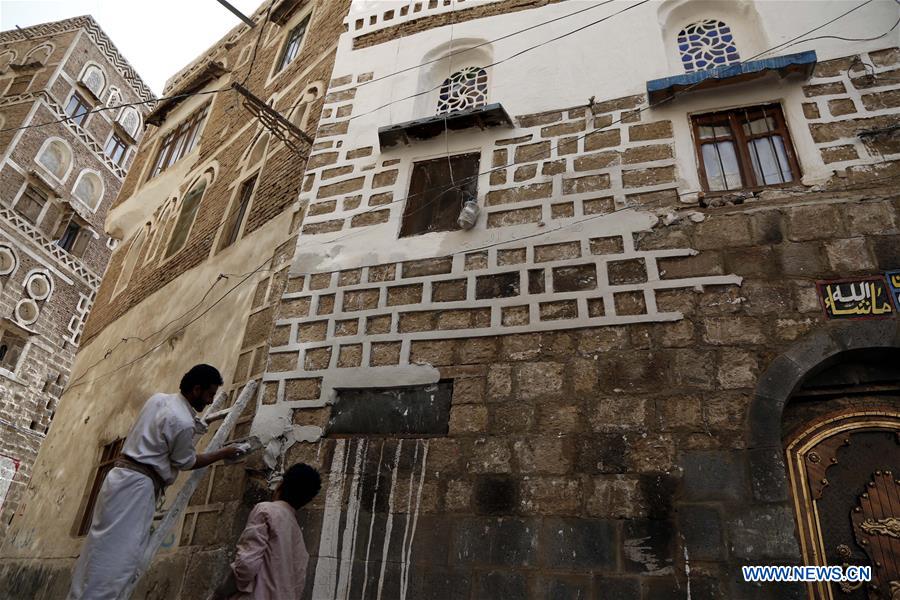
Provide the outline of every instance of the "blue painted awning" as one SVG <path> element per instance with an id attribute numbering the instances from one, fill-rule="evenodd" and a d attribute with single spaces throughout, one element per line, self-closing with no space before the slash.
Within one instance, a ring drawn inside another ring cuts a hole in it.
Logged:
<path id="1" fill-rule="evenodd" d="M 810 76 L 817 61 L 816 51 L 798 53 L 759 60 L 745 62 L 648 81 L 646 85 L 649 102 L 653 105 L 668 99 L 684 89 L 698 90 L 741 82 L 763 76 L 770 72 L 777 72 L 781 77 L 798 72 L 805 77 Z"/>

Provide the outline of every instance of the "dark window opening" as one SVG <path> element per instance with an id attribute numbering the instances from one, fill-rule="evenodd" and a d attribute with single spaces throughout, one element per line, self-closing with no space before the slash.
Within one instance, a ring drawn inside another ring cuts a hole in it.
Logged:
<path id="1" fill-rule="evenodd" d="M 120 165 L 124 162 L 124 158 L 127 152 L 128 146 L 118 135 L 114 133 L 111 136 L 104 150 L 105 154 L 113 160 L 116 164 Z"/>
<path id="2" fill-rule="evenodd" d="M 74 92 L 65 109 L 66 114 L 71 118 L 71 121 L 79 125 L 83 125 L 90 111 L 90 106 L 86 100 L 80 95 Z"/>
<path id="3" fill-rule="evenodd" d="M 90 528 L 93 512 L 100 489 L 107 473 L 113 468 L 115 460 L 119 455 L 124 442 L 124 438 L 120 438 L 102 447 L 100 461 L 95 474 L 84 510 L 76 534 L 78 536 L 83 536 L 87 534 Z"/>
<path id="4" fill-rule="evenodd" d="M 205 191 L 206 185 L 205 180 L 190 190 L 182 202 L 181 209 L 172 234 L 165 252 L 165 258 L 172 256 L 182 248 L 186 242 L 197 213 L 201 199 Z"/>
<path id="5" fill-rule="evenodd" d="M 727 191 L 784 184 L 797 180 L 800 174 L 799 167 L 790 139 L 782 111 L 778 105 L 767 105 L 740 109 L 696 116 L 692 118 L 702 184 L 706 191 Z"/>
<path id="6" fill-rule="evenodd" d="M 477 198 L 477 179 L 480 157 L 479 153 L 472 153 L 418 162 L 414 164 L 400 235 L 404 237 L 439 231 L 449 231 L 458 229 L 457 220 L 465 200 Z"/>
<path id="7" fill-rule="evenodd" d="M 429 385 L 366 389 L 337 389 L 337 399 L 333 405 L 329 421 L 326 427 L 326 434 L 343 435 L 379 435 L 402 436 L 447 435 L 449 428 L 449 418 L 453 386 L 452 381 L 443 381 Z"/>
<path id="8" fill-rule="evenodd" d="M 255 175 L 243 183 L 239 192 L 238 203 L 226 216 L 225 225 L 220 250 L 225 248 L 237 241 L 243 221 L 251 199 L 257 180 L 257 176 Z"/>
<path id="9" fill-rule="evenodd" d="M 0 330 L 0 367 L 11 372 L 15 372 L 20 357 L 24 350 L 26 342 L 25 338 L 9 330 Z"/>
<path id="10" fill-rule="evenodd" d="M 68 252 L 70 252 L 73 248 L 80 232 L 81 232 L 81 227 L 73 221 L 67 225 L 61 238 L 57 241 L 57 245 Z"/>
<path id="11" fill-rule="evenodd" d="M 288 35 L 276 72 L 280 72 L 296 58 L 303 40 L 305 33 L 309 23 L 310 17 L 308 16 L 292 29 Z"/>

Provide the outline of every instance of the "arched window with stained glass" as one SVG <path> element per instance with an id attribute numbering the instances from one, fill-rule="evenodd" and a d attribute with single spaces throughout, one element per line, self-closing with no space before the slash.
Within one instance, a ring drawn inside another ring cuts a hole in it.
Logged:
<path id="1" fill-rule="evenodd" d="M 472 66 L 462 69 L 454 73 L 444 81 L 440 89 L 438 104 L 438 114 L 444 114 L 483 106 L 487 102 L 488 82 L 487 72 L 484 68 Z"/>
<path id="2" fill-rule="evenodd" d="M 81 77 L 81 81 L 87 89 L 89 89 L 98 99 L 102 96 L 106 83 L 106 78 L 104 72 L 99 66 L 91 64 L 85 67 Z"/>
<path id="3" fill-rule="evenodd" d="M 136 138 L 140 124 L 140 116 L 137 110 L 132 107 L 127 107 L 122 110 L 118 118 L 118 121 L 123 128 L 132 138 Z"/>
<path id="4" fill-rule="evenodd" d="M 682 63 L 686 72 L 700 71 L 740 62 L 740 56 L 730 27 L 723 21 L 716 19 L 705 19 L 688 25 L 680 31 L 677 40 Z"/>

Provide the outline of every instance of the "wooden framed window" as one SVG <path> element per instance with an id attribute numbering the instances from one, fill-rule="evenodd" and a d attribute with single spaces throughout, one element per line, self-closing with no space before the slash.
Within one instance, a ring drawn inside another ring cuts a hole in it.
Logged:
<path id="1" fill-rule="evenodd" d="M 233 244 L 238 238 L 242 224 L 256 185 L 258 175 L 254 175 L 242 183 L 240 190 L 237 205 L 232 208 L 226 216 L 225 221 L 225 225 L 219 250 L 221 250 Z"/>
<path id="2" fill-rule="evenodd" d="M 703 188 L 707 191 L 727 191 L 787 184 L 800 178 L 800 170 L 781 108 L 777 105 L 764 105 L 693 116 L 692 122 L 700 169 L 700 177 Z"/>
<path id="3" fill-rule="evenodd" d="M 208 103 L 204 107 L 194 113 L 165 136 L 160 146 L 155 163 L 148 179 L 154 177 L 169 167 L 194 149 L 199 138 L 199 133 L 209 109 Z"/>
<path id="4" fill-rule="evenodd" d="M 414 164 L 412 176 L 401 228 L 400 236 L 404 237 L 439 231 L 449 231 L 458 229 L 457 220 L 465 199 L 477 197 L 477 178 L 480 159 L 480 153 L 472 153 L 418 162 Z"/>
<path id="5" fill-rule="evenodd" d="M 90 106 L 86 100 L 78 93 L 73 93 L 65 109 L 66 114 L 71 118 L 71 121 L 79 125 L 83 125 L 90 111 Z"/>
<path id="6" fill-rule="evenodd" d="M 187 194 L 182 202 L 181 209 L 179 214 L 165 253 L 165 258 L 170 257 L 182 248 L 186 242 L 197 213 L 199 205 L 207 184 L 205 180 L 193 187 Z"/>
<path id="7" fill-rule="evenodd" d="M 16 203 L 15 210 L 33 225 L 37 225 L 39 219 L 44 207 L 49 200 L 49 196 L 44 190 L 32 185 L 28 185 Z"/>
<path id="8" fill-rule="evenodd" d="M 104 446 L 101 451 L 100 461 L 94 476 L 85 507 L 78 525 L 76 536 L 84 536 L 89 532 L 91 524 L 93 512 L 101 486 L 108 472 L 113 468 L 116 458 L 118 458 L 125 440 L 122 437 Z"/>
<path id="9" fill-rule="evenodd" d="M 292 62 L 298 53 L 310 20 L 310 16 L 307 16 L 289 32 L 276 71 L 279 72 Z"/>
<path id="10" fill-rule="evenodd" d="M 26 338 L 9 329 L 2 329 L 0 332 L 0 367 L 10 372 L 15 372 L 20 358 L 24 350 L 26 342 Z"/>
<path id="11" fill-rule="evenodd" d="M 124 161 L 125 156 L 127 152 L 128 146 L 126 142 L 120 138 L 117 134 L 113 133 L 108 140 L 104 150 L 105 154 L 111 158 L 116 164 L 121 165 Z"/>

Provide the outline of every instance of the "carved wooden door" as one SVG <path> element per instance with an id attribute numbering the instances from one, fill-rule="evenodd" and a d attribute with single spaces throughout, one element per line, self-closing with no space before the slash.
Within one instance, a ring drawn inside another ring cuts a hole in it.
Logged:
<path id="1" fill-rule="evenodd" d="M 794 437 L 787 447 L 787 457 L 805 565 L 872 566 L 871 582 L 818 583 L 808 585 L 810 598 L 836 600 L 900 600 L 900 414 L 886 411 L 843 415 L 820 421 Z"/>

